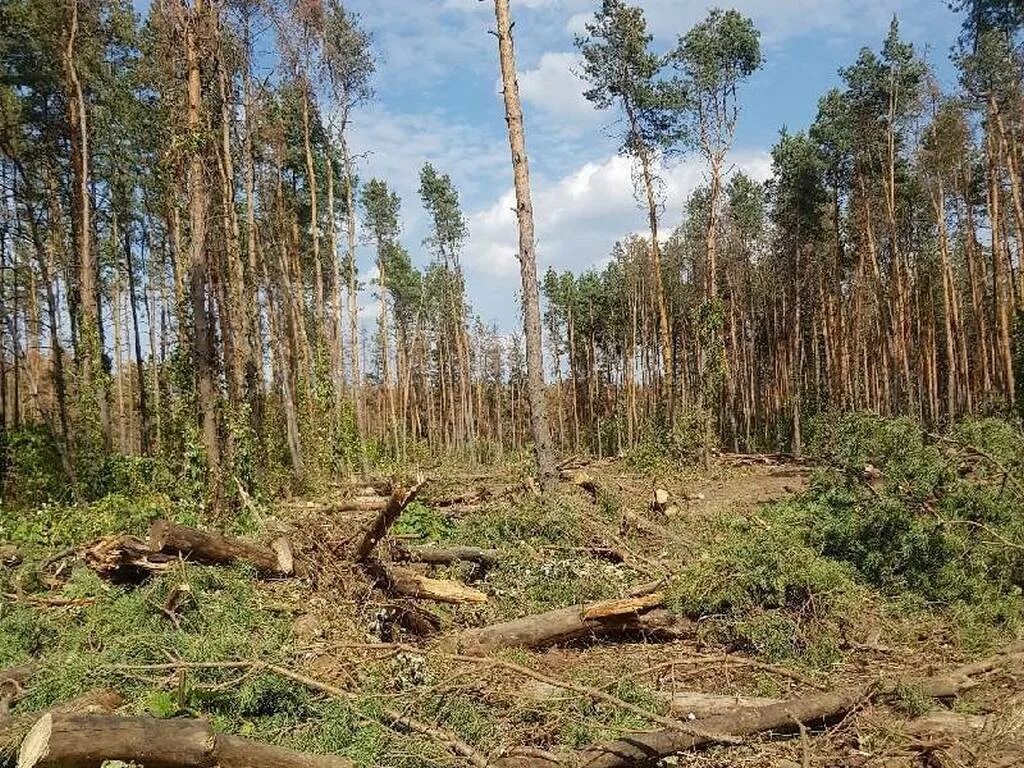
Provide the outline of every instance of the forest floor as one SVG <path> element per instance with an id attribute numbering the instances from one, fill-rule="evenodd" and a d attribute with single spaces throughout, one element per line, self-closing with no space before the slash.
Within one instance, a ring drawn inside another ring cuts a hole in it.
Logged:
<path id="1" fill-rule="evenodd" d="M 397 595 L 350 554 L 379 512 L 349 510 L 349 500 L 381 490 L 346 481 L 314 497 L 250 506 L 253 539 L 288 535 L 303 576 L 265 579 L 248 565 L 200 565 L 183 556 L 140 582 L 112 583 L 82 565 L 82 550 L 59 552 L 53 536 L 44 545 L 19 528 L 0 574 L 6 607 L 0 608 L 0 668 L 31 662 L 35 672 L 25 681 L 0 684 L 0 701 L 17 713 L 37 711 L 102 685 L 124 695 L 123 714 L 208 717 L 216 728 L 299 749 L 350 756 L 359 766 L 419 766 L 492 762 L 536 767 L 553 758 L 572 766 L 588 746 L 632 733 L 714 722 L 783 701 L 782 708 L 837 690 L 861 690 L 847 710 L 809 722 L 799 721 L 666 758 L 668 764 L 683 766 L 880 766 L 1011 766 L 1024 764 L 1024 649 L 1019 642 L 998 666 L 978 671 L 953 699 L 934 700 L 913 682 L 992 653 L 1015 639 L 1016 632 L 986 615 L 936 609 L 925 601 L 869 589 L 791 534 L 788 517 L 812 487 L 814 467 L 777 458 L 726 455 L 706 470 L 635 466 L 621 460 L 567 463 L 559 491 L 542 499 L 516 468 L 468 473 L 434 471 L 379 546 L 377 562 L 390 569 L 408 546 L 472 546 L 496 551 L 493 564 L 404 565 L 410 572 L 455 582 L 486 594 L 486 602 L 447 604 Z M 665 607 L 672 620 L 656 627 L 618 625 L 536 648 L 510 647 L 471 657 L 463 631 L 571 606 L 607 606 L 617 598 L 641 599 L 636 612 Z M 116 507 L 62 516 L 57 538 L 137 530 L 154 511 L 132 512 Z"/>

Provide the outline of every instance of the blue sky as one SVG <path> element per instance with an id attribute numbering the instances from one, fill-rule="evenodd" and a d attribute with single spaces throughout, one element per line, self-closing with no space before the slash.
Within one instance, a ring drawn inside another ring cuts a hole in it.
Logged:
<path id="1" fill-rule="evenodd" d="M 463 259 L 470 301 L 483 320 L 510 332 L 518 321 L 518 280 L 509 155 L 497 75 L 496 40 L 487 31 L 493 27 L 493 3 L 474 0 L 346 0 L 372 34 L 379 62 L 375 100 L 356 116 L 353 131 L 354 150 L 364 154 L 362 175 L 384 177 L 403 197 L 404 242 L 420 266 L 429 260 L 422 243 L 426 224 L 416 191 L 420 166 L 427 160 L 451 175 L 459 189 L 471 233 Z M 644 227 L 645 216 L 634 201 L 628 161 L 616 156 L 614 115 L 596 112 L 581 97 L 581 84 L 575 76 L 574 36 L 598 6 L 598 0 L 512 0 L 537 222 L 539 268 L 582 269 L 605 260 L 616 239 Z M 941 0 L 740 0 L 731 5 L 752 17 L 761 32 L 766 65 L 741 91 L 742 111 L 732 164 L 762 179 L 768 174 L 770 148 L 782 127 L 801 130 L 813 120 L 819 96 L 839 81 L 837 70 L 853 61 L 861 46 L 880 47 L 894 13 L 899 16 L 903 33 L 929 59 L 944 87 L 954 87 L 956 78 L 948 59 L 960 22 Z M 658 50 L 666 50 L 715 4 L 683 0 L 641 0 Z M 685 196 L 704 179 L 701 162 L 686 156 L 665 172 L 665 226 L 677 224 Z M 361 256 L 363 275 L 372 278 L 371 255 L 365 248 Z M 375 316 L 372 296 L 367 295 L 366 317 Z"/>
<path id="2" fill-rule="evenodd" d="M 419 267 L 430 261 L 423 243 L 427 225 L 417 193 L 419 170 L 427 160 L 454 178 L 469 222 L 470 235 L 463 258 L 470 302 L 483 321 L 508 332 L 519 326 L 519 284 L 510 161 L 500 92 L 491 0 L 343 0 L 372 35 L 378 63 L 374 99 L 354 116 L 351 138 L 363 178 L 384 177 L 403 199 L 403 240 Z M 616 154 L 615 114 L 596 112 L 582 97 L 583 84 L 577 79 L 574 38 L 599 5 L 599 0 L 511 0 L 533 185 L 540 273 L 549 268 L 581 270 L 604 261 L 618 238 L 644 229 L 645 216 L 634 200 L 630 163 Z M 665 51 L 713 6 L 733 7 L 750 16 L 761 31 L 765 65 L 741 90 L 742 110 L 731 164 L 762 180 L 769 174 L 769 152 L 781 128 L 804 130 L 814 118 L 819 96 L 839 82 L 838 69 L 853 62 L 862 47 L 880 48 L 894 13 L 900 18 L 902 33 L 929 62 L 945 90 L 954 88 L 956 77 L 948 57 L 961 23 L 944 0 L 737 0 L 717 3 L 689 0 L 637 0 L 646 13 L 657 51 Z M 679 223 L 684 200 L 705 178 L 700 159 L 688 155 L 665 170 L 663 232 Z M 375 275 L 372 252 L 364 244 L 359 253 L 360 273 L 368 283 Z M 378 312 L 372 285 L 364 292 L 362 313 L 368 325 Z M 133 0 L 143 13 L 149 0 Z"/>

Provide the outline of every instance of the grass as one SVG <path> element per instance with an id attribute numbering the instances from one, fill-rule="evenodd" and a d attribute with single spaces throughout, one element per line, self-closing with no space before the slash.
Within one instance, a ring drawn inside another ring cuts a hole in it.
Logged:
<path id="1" fill-rule="evenodd" d="M 666 522 L 687 546 L 618 524 L 624 512 L 642 514 L 646 499 L 604 482 L 596 504 L 575 487 L 542 500 L 532 496 L 485 503 L 478 512 L 453 519 L 423 502 L 409 506 L 396 529 L 430 540 L 501 549 L 503 557 L 478 583 L 493 598 L 483 607 L 430 606 L 447 628 L 496 621 L 622 594 L 652 575 L 597 558 L 588 549 L 596 532 L 675 568 L 668 600 L 671 609 L 699 620 L 700 643 L 710 650 L 742 651 L 772 664 L 797 667 L 821 678 L 838 670 L 847 675 L 858 642 L 880 630 L 882 644 L 914 650 L 929 641 L 976 655 L 1022 632 L 1024 560 L 1009 542 L 1024 542 L 1024 504 L 1002 474 L 1024 468 L 1024 446 L 1017 431 L 1001 422 L 970 422 L 954 429 L 950 442 L 936 441 L 908 422 L 860 415 L 818 426 L 813 446 L 826 465 L 805 494 L 760 509 L 755 517 L 736 512 L 698 521 L 682 516 Z M 0 601 L 0 668 L 35 657 L 41 666 L 19 710 L 34 710 L 99 686 L 112 686 L 126 695 L 128 711 L 160 717 L 204 716 L 220 729 L 299 749 L 348 755 L 360 766 L 422 767 L 452 762 L 435 742 L 390 730 L 375 717 L 386 704 L 448 729 L 487 754 L 515 744 L 581 746 L 652 725 L 641 716 L 569 691 L 536 702 L 521 695 L 523 680 L 487 665 L 458 665 L 434 652 L 367 654 L 326 646 L 319 652 L 335 665 L 319 673 L 354 693 L 353 700 L 331 699 L 271 674 L 242 670 L 191 670 L 184 674 L 115 670 L 114 665 L 160 663 L 170 657 L 187 661 L 258 659 L 301 668 L 306 657 L 291 627 L 296 616 L 311 609 L 311 596 L 345 610 L 338 594 L 313 594 L 303 581 L 260 582 L 249 568 L 183 565 L 137 586 L 111 586 L 83 567 L 73 567 L 55 588 L 40 571 L 39 562 L 55 550 L 115 532 L 143 533 L 151 518 L 166 514 L 188 523 L 194 513 L 163 491 L 138 489 L 85 504 L 46 503 L 12 510 L 0 520 L 0 539 L 18 544 L 27 561 L 15 570 L 0 571 L 1 591 L 24 598 Z M 639 674 L 656 651 L 637 644 L 582 653 L 507 651 L 508 658 L 555 676 L 600 688 L 649 711 L 665 714 L 656 678 Z M 786 696 L 785 679 L 761 671 L 730 672 L 729 689 L 765 696 Z M 160 609 L 170 591 L 185 581 L 191 588 L 174 624 Z M 46 609 L 28 603 L 42 594 L 91 601 L 78 607 Z M 696 669 L 683 678 L 693 689 L 718 690 L 713 668 Z M 900 708 L 909 717 L 927 704 L 910 688 L 900 696 Z M 457 567 L 437 574 L 468 580 L 471 570 Z M 868 463 L 880 473 L 869 489 L 862 473 Z M 251 520 L 240 519 L 237 531 L 252 530 Z M 961 445 L 976 445 L 988 459 Z"/>

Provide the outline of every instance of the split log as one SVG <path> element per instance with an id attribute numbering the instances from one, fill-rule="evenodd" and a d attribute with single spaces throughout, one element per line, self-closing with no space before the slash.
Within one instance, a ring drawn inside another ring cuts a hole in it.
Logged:
<path id="1" fill-rule="evenodd" d="M 18 760 L 18 768 L 99 768 L 107 759 L 142 764 L 149 768 L 289 768 L 351 768 L 352 763 L 345 758 L 307 754 L 255 742 L 239 737 L 215 733 L 207 722 L 199 720 L 164 720 L 152 718 L 125 718 L 113 716 L 46 713 L 36 722 L 22 744 Z"/>
<path id="2" fill-rule="evenodd" d="M 464 546 L 441 547 L 429 546 L 400 546 L 395 548 L 394 555 L 396 559 L 431 564 L 447 565 L 462 561 L 473 562 L 486 567 L 490 567 L 496 564 L 500 554 L 498 550 Z"/>
<path id="3" fill-rule="evenodd" d="M 484 655 L 499 649 L 518 646 L 536 648 L 579 639 L 587 636 L 623 632 L 645 632 L 675 636 L 693 634 L 692 624 L 664 610 L 649 610 L 663 601 L 665 595 L 657 593 L 646 597 L 612 600 L 591 604 L 581 604 L 529 616 L 498 624 L 461 631 L 446 642 L 447 647 L 469 655 Z"/>
<path id="4" fill-rule="evenodd" d="M 152 573 L 157 573 L 167 570 L 176 558 L 151 549 L 149 543 L 135 536 L 129 535 L 119 535 L 101 539 L 86 548 L 82 555 L 84 563 L 102 577 L 114 581 L 134 582 L 142 580 Z"/>
<path id="5" fill-rule="evenodd" d="M 123 704 L 123 698 L 115 690 L 99 689 L 54 706 L 46 712 L 67 714 L 110 714 Z M 35 723 L 45 712 L 31 712 L 0 717 L 0 764 L 4 764 L 4 759 L 12 756 L 17 752 L 19 745 Z"/>
<path id="6" fill-rule="evenodd" d="M 707 718 L 701 721 L 702 734 L 669 729 L 629 735 L 611 743 L 592 747 L 582 753 L 580 764 L 586 768 L 625 768 L 656 763 L 667 756 L 722 742 L 709 736 L 714 733 L 728 734 L 734 737 L 748 736 L 769 731 L 791 731 L 799 725 L 818 725 L 845 715 L 863 702 L 882 696 L 891 696 L 908 686 L 935 698 L 949 698 L 977 684 L 973 677 L 1013 661 L 1024 659 L 1024 643 L 1016 643 L 993 657 L 941 674 L 918 680 L 862 685 L 802 697 Z"/>
<path id="7" fill-rule="evenodd" d="M 245 561 L 254 565 L 261 571 L 289 576 L 295 572 L 295 564 L 290 544 L 286 538 L 280 536 L 268 546 L 262 546 L 239 539 L 176 524 L 165 519 L 158 519 L 151 524 L 149 535 L 149 549 L 154 552 L 179 553 L 189 556 L 200 562 L 212 564 L 228 564 L 238 561 Z"/>
<path id="8" fill-rule="evenodd" d="M 451 604 L 483 603 L 487 602 L 487 594 L 456 581 L 434 579 L 404 568 L 389 568 L 390 586 L 395 593 L 410 597 L 428 599 Z"/>
<path id="9" fill-rule="evenodd" d="M 363 564 L 364 570 L 387 592 L 401 596 L 434 600 L 440 602 L 455 604 L 482 603 L 487 601 L 486 594 L 455 581 L 432 579 L 409 568 L 393 567 L 387 568 L 375 561 L 370 561 Z"/>
<path id="10" fill-rule="evenodd" d="M 414 500 L 424 482 L 423 478 L 418 478 L 415 484 L 407 490 L 401 489 L 396 489 L 384 508 L 380 511 L 369 528 L 365 532 L 355 550 L 353 559 L 357 562 L 362 562 L 367 560 L 379 542 L 398 518 L 407 505 Z"/>

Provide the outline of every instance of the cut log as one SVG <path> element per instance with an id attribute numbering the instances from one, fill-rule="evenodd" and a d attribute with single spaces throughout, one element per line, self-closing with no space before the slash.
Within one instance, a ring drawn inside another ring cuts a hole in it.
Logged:
<path id="1" fill-rule="evenodd" d="M 497 563 L 499 556 L 498 550 L 464 546 L 441 547 L 429 546 L 403 546 L 395 547 L 394 555 L 396 559 L 424 563 L 446 565 L 462 561 L 477 563 L 482 566 L 491 567 Z"/>
<path id="2" fill-rule="evenodd" d="M 23 560 L 22 554 L 15 546 L 7 544 L 0 544 L 0 567 L 11 568 L 21 564 Z"/>
<path id="3" fill-rule="evenodd" d="M 861 703 L 880 696 L 891 696 L 907 686 L 934 697 L 951 697 L 977 684 L 974 676 L 1024 657 L 1024 643 L 1016 643 L 993 657 L 945 673 L 913 681 L 893 681 L 882 685 L 866 684 L 803 697 L 706 718 L 700 722 L 704 735 L 668 729 L 632 734 L 610 743 L 593 747 L 582 753 L 580 764 L 586 768 L 624 768 L 653 764 L 670 755 L 720 742 L 706 735 L 712 733 L 720 733 L 738 737 L 771 731 L 792 731 L 800 724 L 807 726 L 825 723 L 846 714 Z"/>
<path id="4" fill-rule="evenodd" d="M 123 698 L 115 691 L 104 689 L 98 689 L 57 705 L 44 712 L 22 713 L 0 717 L 0 764 L 4 764 L 4 760 L 16 753 L 20 744 L 35 722 L 47 712 L 71 714 L 110 714 L 123 704 Z"/>
<path id="5" fill-rule="evenodd" d="M 354 552 L 354 561 L 359 562 L 367 560 L 379 542 L 398 518 L 407 505 L 414 500 L 424 482 L 423 478 L 418 478 L 414 485 L 407 490 L 403 489 L 396 489 L 386 505 L 378 514 L 371 525 L 365 532 Z"/>
<path id="6" fill-rule="evenodd" d="M 238 561 L 249 562 L 264 572 L 289 575 L 294 574 L 294 560 L 289 542 L 283 537 L 278 538 L 269 546 L 262 546 L 236 538 L 179 525 L 164 519 L 158 519 L 151 524 L 149 535 L 149 549 L 154 552 L 179 553 L 203 563 L 214 564 L 229 564 Z"/>
<path id="7" fill-rule="evenodd" d="M 618 632 L 645 632 L 675 636 L 694 634 L 692 623 L 663 610 L 649 610 L 663 600 L 663 594 L 653 596 L 604 601 L 598 603 L 576 605 L 485 627 L 465 630 L 448 639 L 444 646 L 469 655 L 485 655 L 498 649 L 510 647 L 541 647 L 574 640 L 593 635 L 610 634 Z"/>
<path id="8" fill-rule="evenodd" d="M 14 667 L 0 670 L 0 717 L 8 714 L 10 707 L 21 695 L 24 689 L 24 685 L 36 668 L 31 663 Z"/>
<path id="9" fill-rule="evenodd" d="M 199 720 L 163 720 L 151 718 L 125 718 L 112 716 L 47 713 L 38 719 L 23 742 L 19 753 L 18 768 L 99 768 L 107 759 L 142 764 L 149 768 L 308 768 L 352 768 L 349 760 L 338 757 L 312 755 L 254 742 L 235 736 L 216 734 L 207 722 Z"/>

